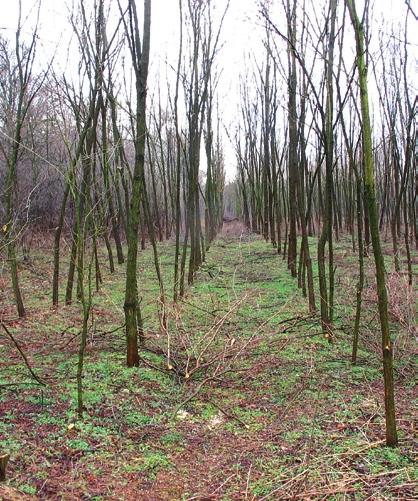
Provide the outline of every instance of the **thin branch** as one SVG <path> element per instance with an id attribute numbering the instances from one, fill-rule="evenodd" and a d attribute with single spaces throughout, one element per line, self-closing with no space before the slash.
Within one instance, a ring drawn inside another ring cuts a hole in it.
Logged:
<path id="1" fill-rule="evenodd" d="M 22 357 L 25 363 L 25 364 L 33 378 L 42 386 L 46 386 L 46 382 L 45 384 L 35 373 L 31 367 L 27 358 L 25 354 L 16 340 L 7 327 L 1 320 L 0 324 L 3 329 L 14 344 L 17 349 Z"/>

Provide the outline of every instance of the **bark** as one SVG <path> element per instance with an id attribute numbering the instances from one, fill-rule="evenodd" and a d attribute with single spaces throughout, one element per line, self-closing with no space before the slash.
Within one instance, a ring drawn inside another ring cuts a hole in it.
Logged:
<path id="1" fill-rule="evenodd" d="M 150 43 L 151 5 L 151 0 L 144 0 L 144 22 L 142 46 L 140 40 L 136 6 L 134 0 L 129 0 L 129 14 L 130 28 L 125 25 L 130 45 L 132 60 L 135 72 L 137 105 L 136 110 L 135 153 L 135 162 L 132 183 L 132 188 L 127 225 L 127 236 L 128 252 L 126 264 L 126 278 L 124 307 L 125 315 L 125 323 L 127 346 L 127 367 L 139 366 L 138 344 L 138 335 L 137 312 L 139 308 L 138 300 L 137 267 L 139 218 L 141 204 L 146 132 L 146 101 Z"/>
<path id="2" fill-rule="evenodd" d="M 297 112 L 296 97 L 297 87 L 296 64 L 295 50 L 296 40 L 296 1 L 293 2 L 292 13 L 290 10 L 290 4 L 288 0 L 287 4 L 288 14 L 288 37 L 290 41 L 289 49 L 290 53 L 289 58 L 289 76 L 288 81 L 289 103 L 289 150 L 288 165 L 289 187 L 288 200 L 289 198 L 289 222 L 288 245 L 288 264 L 292 277 L 297 277 L 297 243 L 296 224 L 297 206 L 296 204 L 298 175 L 297 172 L 298 167 L 297 148 L 298 150 L 297 135 Z"/>
<path id="3" fill-rule="evenodd" d="M 364 28 L 358 17 L 354 0 L 346 0 L 354 30 L 356 42 L 357 64 L 359 79 L 363 138 L 364 175 L 365 197 L 368 210 L 372 243 L 375 263 L 379 313 L 381 327 L 385 396 L 386 442 L 388 446 L 395 447 L 398 443 L 396 424 L 393 372 L 393 348 L 390 334 L 388 312 L 388 302 L 386 285 L 384 260 L 381 245 L 378 224 L 378 214 L 376 202 L 375 180 L 368 96 L 367 67 L 365 63 L 365 41 Z"/>

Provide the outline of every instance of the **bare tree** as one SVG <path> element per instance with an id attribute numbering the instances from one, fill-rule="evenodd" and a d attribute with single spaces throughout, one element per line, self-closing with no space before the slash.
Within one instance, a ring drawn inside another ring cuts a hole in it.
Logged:
<path id="1" fill-rule="evenodd" d="M 139 306 L 138 301 L 137 264 L 139 219 L 143 186 L 145 149 L 147 129 L 146 124 L 146 107 L 147 85 L 150 46 L 151 0 L 144 0 L 144 16 L 143 37 L 141 43 L 136 5 L 134 0 L 128 0 L 128 20 L 124 20 L 124 24 L 134 70 L 136 95 L 135 132 L 134 142 L 135 150 L 135 161 L 132 182 L 132 190 L 127 221 L 127 238 L 128 250 L 126 272 L 125 301 L 124 305 L 125 315 L 125 325 L 127 341 L 127 367 L 137 366 L 139 362 L 138 349 L 138 327 L 137 318 Z"/>
<path id="2" fill-rule="evenodd" d="M 365 63 L 365 53 L 368 48 L 365 44 L 364 27 L 357 14 L 355 0 L 346 0 L 354 31 L 356 43 L 357 65 L 359 78 L 361 113 L 362 117 L 363 143 L 364 177 L 365 196 L 370 223 L 370 227 L 376 271 L 376 280 L 382 339 L 383 365 L 384 373 L 385 395 L 386 439 L 387 445 L 393 447 L 398 445 L 398 439 L 396 426 L 393 372 L 393 350 L 389 326 L 387 293 L 385 275 L 385 268 L 379 233 L 376 199 L 375 176 L 373 160 L 371 129 L 369 110 L 367 75 L 367 67 Z"/>
<path id="3" fill-rule="evenodd" d="M 3 200 L 5 211 L 5 222 L 2 227 L 3 237 L 9 263 L 16 306 L 19 317 L 24 317 L 25 311 L 19 282 L 16 247 L 19 231 L 15 203 L 17 194 L 16 189 L 17 185 L 19 156 L 22 149 L 22 134 L 28 113 L 39 90 L 46 76 L 46 72 L 36 75 L 34 71 L 34 65 L 36 54 L 38 25 L 40 2 L 38 2 L 36 24 L 28 44 L 22 43 L 22 6 L 19 0 L 19 9 L 18 24 L 15 36 L 14 53 L 12 53 L 6 41 L 0 40 L 0 73 L 2 92 L 3 124 L 2 137 L 0 143 L 0 149 L 6 164 L 6 173 L 3 194 Z"/>

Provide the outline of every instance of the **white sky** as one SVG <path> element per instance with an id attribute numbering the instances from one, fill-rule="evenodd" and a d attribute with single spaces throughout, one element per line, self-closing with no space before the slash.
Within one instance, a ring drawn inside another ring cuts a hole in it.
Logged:
<path id="1" fill-rule="evenodd" d="M 229 10 L 226 17 L 222 35 L 223 47 L 217 62 L 218 68 L 223 70 L 219 87 L 221 115 L 224 124 L 232 133 L 236 124 L 239 101 L 239 76 L 245 73 L 244 53 L 250 66 L 256 62 L 262 65 L 264 33 L 258 13 L 259 0 L 231 0 Z M 163 93 L 164 92 L 166 76 L 172 74 L 166 63 L 176 66 L 178 46 L 178 0 L 152 0 L 151 61 L 150 95 L 155 89 L 158 76 Z M 78 56 L 72 57 L 67 48 L 71 37 L 71 26 L 68 21 L 69 13 L 74 0 L 42 0 L 41 6 L 38 57 L 46 63 L 56 51 L 55 65 L 57 73 L 71 72 L 71 67 L 78 63 Z M 375 26 L 381 25 L 382 21 L 388 25 L 395 23 L 403 23 L 406 10 L 404 0 L 374 0 L 373 7 Z M 0 34 L 12 38 L 17 25 L 18 0 L 0 0 Z M 27 18 L 23 28 L 24 33 L 30 34 L 36 12 L 34 8 L 35 0 L 22 0 L 23 18 Z M 410 57 L 416 64 L 418 52 L 418 35 L 417 24 L 411 17 L 409 27 L 411 46 Z M 228 177 L 233 178 L 235 158 L 233 150 L 225 137 L 224 142 Z M 271 0 L 273 8 L 279 10 L 272 15 L 275 22 L 283 23 L 282 0 Z M 227 0 L 212 0 L 217 13 L 223 11 Z M 320 5 L 324 0 L 305 0 L 307 8 Z M 418 0 L 410 0 L 411 5 L 418 13 Z M 358 11 L 362 8 L 363 0 L 356 0 Z M 137 0 L 138 10 L 142 12 L 142 0 Z M 85 0 L 86 5 L 91 4 L 93 0 Z M 372 34 L 377 40 L 377 29 Z M 284 48 L 284 44 L 278 40 L 278 45 Z M 287 92 L 284 85 L 283 96 Z M 110 0 L 116 5 L 117 0 Z"/>

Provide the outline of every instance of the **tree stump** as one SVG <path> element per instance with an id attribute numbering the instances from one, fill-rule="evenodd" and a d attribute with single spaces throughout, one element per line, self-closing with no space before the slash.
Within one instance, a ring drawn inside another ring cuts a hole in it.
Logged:
<path id="1" fill-rule="evenodd" d="M 8 461 L 10 456 L 8 455 L 10 454 L 1 454 L 0 457 L 0 481 L 5 481 L 6 479 L 6 470 Z"/>

